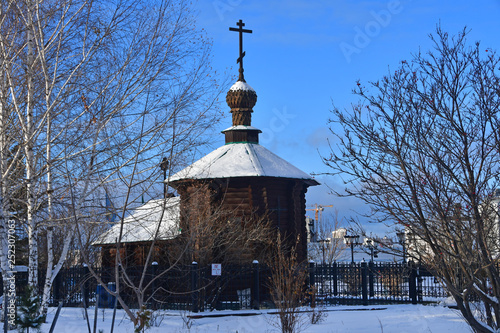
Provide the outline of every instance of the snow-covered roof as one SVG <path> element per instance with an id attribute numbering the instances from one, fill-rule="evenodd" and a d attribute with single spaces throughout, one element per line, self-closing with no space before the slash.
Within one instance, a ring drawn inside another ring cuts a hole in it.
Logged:
<path id="1" fill-rule="evenodd" d="M 230 91 L 236 91 L 240 90 L 249 91 L 255 91 L 250 85 L 245 82 L 241 81 L 237 81 L 231 86 Z"/>
<path id="2" fill-rule="evenodd" d="M 170 182 L 186 179 L 209 179 L 222 178 L 245 177 L 273 177 L 297 179 L 303 179 L 311 185 L 318 185 L 319 183 L 306 173 L 300 170 L 291 164 L 260 145 L 252 143 L 231 143 L 217 149 L 181 171 L 169 178 Z"/>
<path id="3" fill-rule="evenodd" d="M 135 209 L 134 213 L 125 218 L 123 224 L 122 243 L 140 242 L 153 241 L 159 221 L 161 220 L 160 228 L 157 240 L 166 240 L 174 238 L 180 234 L 179 229 L 179 215 L 180 197 L 168 198 L 166 202 L 162 199 L 149 201 L 145 204 Z M 120 229 L 120 223 L 117 223 L 110 229 L 99 237 L 92 245 L 98 245 L 115 244 L 119 235 Z M 163 207 L 165 208 L 162 216 Z"/>

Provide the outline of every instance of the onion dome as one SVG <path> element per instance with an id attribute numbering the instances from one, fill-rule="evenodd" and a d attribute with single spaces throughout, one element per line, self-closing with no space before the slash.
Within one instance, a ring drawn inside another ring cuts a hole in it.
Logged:
<path id="1" fill-rule="evenodd" d="M 231 109 L 232 117 L 232 127 L 231 127 L 221 132 L 225 134 L 226 144 L 235 143 L 258 143 L 258 134 L 262 132 L 258 129 L 251 126 L 251 115 L 257 100 L 257 95 L 254 89 L 248 84 L 247 84 L 241 74 L 239 79 L 229 90 L 226 97 L 226 102 Z"/>
<path id="2" fill-rule="evenodd" d="M 227 104 L 231 108 L 232 118 L 232 122 L 233 126 L 243 125 L 247 126 L 251 126 L 251 113 L 253 112 L 252 108 L 255 106 L 257 99 L 257 95 L 254 89 L 248 84 L 244 80 L 242 81 L 238 80 L 230 89 L 227 94 L 226 99 Z"/>

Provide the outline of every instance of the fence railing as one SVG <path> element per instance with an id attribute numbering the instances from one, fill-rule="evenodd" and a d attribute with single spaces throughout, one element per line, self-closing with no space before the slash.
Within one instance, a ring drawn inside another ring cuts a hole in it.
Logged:
<path id="1" fill-rule="evenodd" d="M 330 265 L 313 265 L 310 269 L 314 269 L 315 286 L 319 297 L 330 303 L 356 304 L 410 302 L 414 303 L 428 301 L 433 301 L 447 296 L 447 292 L 429 272 L 423 268 L 403 263 L 375 263 L 371 262 L 354 264 L 348 263 L 334 263 Z"/>
<path id="2" fill-rule="evenodd" d="M 269 282 L 271 272 L 267 266 L 256 263 L 249 265 L 223 265 L 221 275 L 213 275 L 211 265 L 200 267 L 196 264 L 174 267 L 149 266 L 145 271 L 143 267 L 119 268 L 127 273 L 128 280 L 120 280 L 120 295 L 129 307 L 137 307 L 137 298 L 132 285 L 138 285 L 144 272 L 143 286 L 149 285 L 144 290 L 144 301 L 149 308 L 183 309 L 195 311 L 218 309 L 243 309 L 273 307 Z M 407 302 L 415 303 L 436 300 L 447 296 L 447 292 L 430 273 L 423 268 L 403 263 L 357 263 L 309 264 L 308 287 L 315 287 L 317 295 L 316 299 L 329 304 L 366 304 Z M 72 267 L 60 271 L 53 284 L 50 305 L 55 306 L 62 300 L 66 306 L 94 305 L 99 294 L 99 307 L 114 307 L 114 300 L 98 282 L 87 267 Z M 109 289 L 116 290 L 115 268 L 94 268 L 95 272 Z M 19 295 L 27 284 L 27 272 L 17 272 L 16 277 L 16 288 Z"/>

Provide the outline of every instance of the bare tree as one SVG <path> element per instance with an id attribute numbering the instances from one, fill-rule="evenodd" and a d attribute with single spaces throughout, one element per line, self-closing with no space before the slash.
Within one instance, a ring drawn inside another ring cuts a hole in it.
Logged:
<path id="1" fill-rule="evenodd" d="M 127 303 L 122 293 L 125 289 L 133 291 L 134 303 L 141 309 L 154 298 L 161 303 L 161 295 L 176 293 L 194 292 L 176 290 L 167 285 L 157 286 L 153 293 L 149 293 L 150 288 L 160 278 L 195 260 L 201 268 L 210 263 L 222 263 L 226 264 L 250 262 L 254 259 L 263 260 L 268 257 L 272 236 L 270 223 L 265 216 L 248 216 L 244 219 L 234 218 L 238 212 L 234 210 L 228 211 L 221 202 L 210 204 L 214 197 L 208 185 L 200 184 L 192 187 L 189 200 L 181 208 L 178 197 L 161 199 L 142 207 L 140 212 L 116 224 L 98 243 L 106 239 L 116 243 L 114 249 L 114 280 L 116 284 L 116 290 L 109 290 L 110 294 L 116 296 L 118 300 L 136 326 L 141 325 L 139 314 L 134 312 Z M 147 243 L 140 248 L 136 247 L 134 253 L 128 253 L 124 248 L 131 238 L 137 239 L 137 233 L 142 233 L 147 239 Z M 148 269 L 153 261 L 161 261 L 163 269 L 150 278 Z M 133 265 L 143 271 L 134 276 L 126 270 Z M 98 274 L 90 268 L 98 282 L 108 289 Z M 204 284 L 199 286 L 200 290 L 214 287 Z M 136 262 L 140 254 L 140 263 Z M 189 222 L 183 224 L 183 220 Z"/>
<path id="2" fill-rule="evenodd" d="M 275 254 L 271 256 L 268 264 L 271 271 L 271 275 L 269 279 L 269 285 L 271 292 L 271 296 L 278 311 L 278 320 L 270 323 L 280 329 L 282 333 L 289 333 L 300 332 L 308 325 L 306 315 L 299 309 L 304 303 L 307 295 L 306 291 L 307 269 L 305 262 L 299 262 L 296 251 L 296 244 L 298 244 L 298 239 L 295 245 L 290 247 L 288 242 L 284 242 L 281 238 L 281 234 L 277 233 L 273 252 Z"/>
<path id="3" fill-rule="evenodd" d="M 66 0 L 60 1 L 26 0 L 2 2 L 0 10 L 0 54 L 2 86 L 0 99 L 2 123 L 1 133 L 2 203 L 4 229 L 13 201 L 24 207 L 29 246 L 29 284 L 37 286 L 38 280 L 40 237 L 44 236 L 46 269 L 41 308 L 46 309 L 52 283 L 64 263 L 75 229 L 79 235 L 81 223 L 104 222 L 103 214 L 91 215 L 97 211 L 88 205 L 104 187 L 113 189 L 115 201 L 123 216 L 127 206 L 143 193 L 154 188 L 156 163 L 167 151 L 173 168 L 180 164 L 186 148 L 203 144 L 206 140 L 204 134 L 217 120 L 216 100 L 221 87 L 214 81 L 209 64 L 210 43 L 196 26 L 188 2 L 161 0 L 145 3 L 131 1 L 111 3 L 107 1 Z M 25 196 L 13 198 L 9 189 L 16 185 L 12 170 L 19 167 L 23 181 L 19 182 Z M 64 230 L 67 235 L 58 254 L 54 245 L 54 235 Z M 7 240 L 3 239 L 1 268 L 6 269 Z M 21 167 L 16 163 L 18 159 L 24 162 Z"/>
<path id="4" fill-rule="evenodd" d="M 496 194 L 500 177 L 500 161 L 498 133 L 500 97 L 498 70 L 500 59 L 494 51 L 481 47 L 479 43 L 469 46 L 466 41 L 467 29 L 452 38 L 438 27 L 436 35 L 431 36 L 435 48 L 427 53 L 417 53 L 409 60 L 403 60 L 396 70 L 376 82 L 371 82 L 368 89 L 359 81 L 354 93 L 361 97 L 361 102 L 346 111 L 334 109 L 331 130 L 338 138 L 337 146 L 332 146 L 331 156 L 325 158 L 325 163 L 333 169 L 332 174 L 343 178 L 347 185 L 346 194 L 360 198 L 372 207 L 371 218 L 383 222 L 392 222 L 396 228 L 405 228 L 407 235 L 418 238 L 418 245 L 410 253 L 438 276 L 456 301 L 462 314 L 475 332 L 497 332 L 500 321 L 500 277 L 498 269 L 499 251 Z"/>
<path id="5" fill-rule="evenodd" d="M 225 194 L 216 192 L 207 184 L 200 184 L 190 187 L 189 195 L 181 212 L 181 227 L 183 231 L 183 236 L 187 237 L 187 241 L 192 243 L 185 258 L 187 263 L 195 261 L 202 265 L 213 263 L 247 263 L 255 260 L 264 261 L 267 257 L 269 248 L 272 241 L 271 223 L 266 214 L 260 215 L 252 211 L 247 215 L 241 215 L 245 207 L 228 208 L 225 204 Z"/>
<path id="6" fill-rule="evenodd" d="M 337 210 L 330 220 L 329 218 L 320 219 L 317 224 L 316 231 L 316 242 L 310 242 L 308 249 L 308 255 L 311 260 L 318 260 L 319 257 L 323 264 L 331 264 L 338 259 L 346 248 L 346 244 L 342 235 L 340 235 L 341 224 L 338 217 L 338 212 Z"/>

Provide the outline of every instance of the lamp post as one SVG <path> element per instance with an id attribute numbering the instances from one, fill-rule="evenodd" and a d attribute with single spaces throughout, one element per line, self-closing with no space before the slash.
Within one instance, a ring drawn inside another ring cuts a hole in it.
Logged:
<path id="1" fill-rule="evenodd" d="M 165 156 L 162 160 L 161 164 L 160 162 L 160 167 L 163 172 L 164 193 L 164 198 L 168 197 L 167 196 L 167 186 L 166 181 L 167 171 L 169 164 L 168 160 Z"/>
<path id="2" fill-rule="evenodd" d="M 373 259 L 378 257 L 378 251 L 376 250 L 372 239 L 367 239 L 366 242 L 368 245 L 369 250 L 370 248 L 371 262 L 373 262 L 373 261 L 375 260 Z"/>
<path id="3" fill-rule="evenodd" d="M 330 240 L 328 239 L 322 239 L 317 241 L 323 245 L 321 246 L 322 252 L 322 260 L 323 266 L 326 262 L 326 257 L 325 255 L 327 243 L 330 243 Z"/>
<path id="4" fill-rule="evenodd" d="M 406 260 L 406 253 L 405 249 L 406 241 L 406 233 L 403 231 L 399 231 L 401 232 L 397 232 L 396 234 L 398 238 L 399 242 L 402 246 L 403 254 L 403 261 L 405 264 Z"/>
<path id="5" fill-rule="evenodd" d="M 347 235 L 343 237 L 347 245 L 349 245 L 351 248 L 351 263 L 354 264 L 354 246 L 356 245 L 360 245 L 359 240 L 360 235 Z"/>

